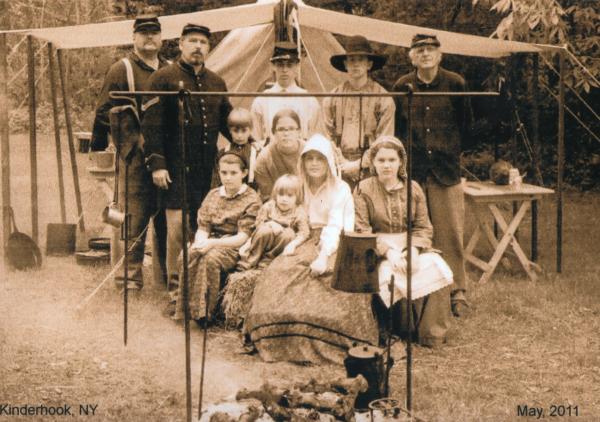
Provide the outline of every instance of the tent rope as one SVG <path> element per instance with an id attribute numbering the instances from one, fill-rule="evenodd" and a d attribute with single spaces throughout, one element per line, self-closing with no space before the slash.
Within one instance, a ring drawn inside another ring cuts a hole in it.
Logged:
<path id="1" fill-rule="evenodd" d="M 85 298 L 76 306 L 76 310 L 80 310 L 87 302 L 93 298 L 100 289 L 109 279 L 113 277 L 115 273 L 119 270 L 123 263 L 125 258 L 125 254 L 118 260 L 118 261 L 115 265 L 105 277 L 89 295 Z M 149 222 L 138 236 L 133 240 L 132 245 L 128 248 L 128 252 L 131 252 L 149 228 L 150 222 Z M 156 212 L 152 217 L 153 219 L 157 214 Z"/>
<path id="2" fill-rule="evenodd" d="M 566 50 L 567 52 L 574 61 L 581 66 L 586 73 L 591 77 L 594 82 L 600 86 L 600 82 L 591 72 L 577 57 L 576 55 L 575 55 L 567 49 Z"/>
<path id="3" fill-rule="evenodd" d="M 235 87 L 234 92 L 238 91 L 242 83 L 247 77 L 254 64 L 257 59 L 258 55 L 259 55 L 274 29 L 274 25 L 271 25 L 269 30 L 265 36 L 260 46 L 249 65 L 247 66 L 245 71 L 238 83 Z"/>
<path id="4" fill-rule="evenodd" d="M 588 109 L 596 118 L 596 119 L 600 120 L 600 117 L 595 111 L 579 94 L 574 88 L 568 85 L 567 86 Z M 556 69 L 547 59 L 542 56 L 541 56 L 545 63 L 556 75 L 560 76 L 560 74 Z"/>
<path id="5" fill-rule="evenodd" d="M 327 91 L 316 67 L 309 50 L 308 46 L 305 42 L 304 44 L 306 53 L 310 63 L 315 73 L 323 92 Z M 299 23 L 297 19 L 297 17 L 294 10 L 292 13 L 292 19 L 294 20 L 297 25 L 299 43 L 301 39 L 302 40 Z"/>
<path id="6" fill-rule="evenodd" d="M 564 107 L 579 123 L 586 131 L 600 143 L 600 137 L 597 136 L 588 126 L 584 124 L 574 112 L 566 105 L 564 105 Z M 541 84 L 557 101 L 559 96 L 555 94 L 546 84 L 542 83 Z"/>
<path id="7" fill-rule="evenodd" d="M 41 70 L 39 77 L 35 80 L 35 86 L 37 87 L 45 72 L 48 67 L 48 66 L 46 63 Z M 28 100 L 29 96 L 29 93 L 27 93 L 17 108 L 17 109 L 21 109 Z"/>
<path id="8" fill-rule="evenodd" d="M 16 52 L 19 47 L 27 38 L 26 36 L 23 36 L 20 41 L 19 41 L 12 47 L 10 52 L 7 56 L 7 60 L 10 59 L 11 56 L 16 53 Z"/>
<path id="9" fill-rule="evenodd" d="M 521 120 L 518 110 L 515 108 L 514 112 L 517 125 L 516 126 L 516 132 L 521 135 L 526 150 L 529 157 L 530 163 L 533 163 L 533 148 L 529 139 L 527 131 L 525 126 Z M 540 186 L 544 186 L 542 173 L 538 162 L 534 169 L 537 182 Z"/>
<path id="10" fill-rule="evenodd" d="M 20 76 L 21 72 L 22 74 L 24 70 L 27 69 L 27 64 L 26 64 L 9 80 L 8 84 L 10 85 L 14 82 L 16 78 Z M 37 56 L 44 50 L 48 43 L 49 42 L 45 42 L 35 53 L 35 56 Z"/>

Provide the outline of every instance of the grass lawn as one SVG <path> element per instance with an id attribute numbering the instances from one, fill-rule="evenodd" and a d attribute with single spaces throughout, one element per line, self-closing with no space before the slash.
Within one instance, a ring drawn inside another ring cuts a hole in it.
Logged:
<path id="1" fill-rule="evenodd" d="M 426 420 L 449 421 L 492 421 L 535 420 L 518 416 L 517 406 L 542 407 L 545 419 L 551 419 L 552 406 L 570 406 L 571 415 L 553 419 L 585 421 L 600 420 L 600 300 L 599 225 L 600 194 L 566 193 L 565 198 L 563 274 L 555 274 L 555 207 L 551 199 L 540 203 L 539 261 L 545 271 L 536 284 L 526 280 L 514 259 L 508 259 L 511 269 L 499 268 L 487 285 L 470 284 L 471 313 L 465 318 L 455 320 L 446 346 L 437 350 L 414 348 L 413 407 L 417 415 Z M 184 336 L 182 327 L 160 315 L 167 298 L 164 289 L 148 281 L 143 291 L 130 297 L 129 346 L 122 347 L 122 299 L 117 289 L 107 283 L 81 311 L 75 309 L 108 273 L 109 267 L 88 268 L 76 265 L 73 257 L 48 257 L 38 272 L 9 272 L 2 266 L 0 284 L 0 405 L 70 405 L 74 420 L 129 421 L 134 420 L 155 421 L 185 420 Z M 266 364 L 258 357 L 238 354 L 238 333 L 214 328 L 209 333 L 205 395 L 205 403 L 218 401 L 245 387 L 259 387 L 265 380 L 285 386 L 314 377 L 322 381 L 345 374 L 338 366 L 302 366 L 286 363 Z M 57 175 L 52 136 L 39 137 L 39 179 L 40 245 L 45 245 L 46 223 L 60 222 Z M 30 234 L 28 136 L 15 134 L 11 138 L 12 200 L 20 230 Z M 99 214 L 107 200 L 84 170 L 91 164 L 85 155 L 78 154 L 88 235 L 102 232 Z M 192 330 L 193 408 L 197 407 L 202 336 L 195 326 Z M 75 222 L 76 214 L 68 154 L 64 151 L 68 222 Z M 393 367 L 391 382 L 393 397 L 404 398 L 405 365 L 402 360 Z M 94 418 L 79 415 L 79 404 L 98 405 Z M 521 245 L 529 246 L 527 219 L 520 230 Z M 21 420 L 65 420 L 61 417 L 29 417 Z M 479 274 L 471 268 L 470 279 L 477 280 Z M 4 420 L 20 420 L 6 415 Z"/>

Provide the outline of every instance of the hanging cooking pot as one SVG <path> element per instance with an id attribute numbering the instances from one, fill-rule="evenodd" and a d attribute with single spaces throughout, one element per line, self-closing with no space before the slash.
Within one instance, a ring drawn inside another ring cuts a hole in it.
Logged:
<path id="1" fill-rule="evenodd" d="M 350 348 L 344 361 L 344 365 L 346 369 L 348 378 L 353 378 L 361 374 L 367 381 L 369 386 L 366 392 L 358 394 L 355 403 L 355 408 L 364 410 L 368 409 L 369 403 L 385 396 L 385 378 L 384 351 L 380 348 L 368 345 L 362 345 Z"/>
<path id="2" fill-rule="evenodd" d="M 352 293 L 375 293 L 379 292 L 379 287 L 377 267 L 376 242 L 376 235 L 371 233 L 344 232 L 340 237 L 340 242 L 335 262 L 332 285 L 331 287 L 337 290 Z"/>

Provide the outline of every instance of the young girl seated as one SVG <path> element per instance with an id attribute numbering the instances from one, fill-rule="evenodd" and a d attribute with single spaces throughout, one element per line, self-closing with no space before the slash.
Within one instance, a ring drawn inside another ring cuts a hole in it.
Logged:
<path id="1" fill-rule="evenodd" d="M 252 236 L 240 250 L 240 255 L 242 259 L 238 265 L 239 269 L 246 270 L 256 267 L 259 263 L 264 266 L 281 253 L 285 255 L 290 255 L 294 253 L 296 248 L 310 236 L 310 230 L 307 216 L 302 206 L 302 185 L 300 179 L 296 176 L 286 174 L 277 179 L 271 194 L 271 199 L 262 206 L 256 219 L 255 230 Z"/>
<path id="2" fill-rule="evenodd" d="M 214 314 L 221 285 L 221 274 L 234 269 L 238 259 L 238 249 L 250 236 L 261 202 L 257 193 L 242 181 L 247 174 L 247 164 L 244 157 L 233 151 L 227 151 L 222 153 L 218 161 L 218 169 L 222 186 L 211 190 L 204 199 L 198 213 L 198 229 L 193 243 L 190 247 L 188 264 L 189 284 L 189 309 L 191 318 L 201 323 L 210 323 Z M 183 282 L 180 283 L 174 319 L 184 319 L 183 296 Z M 205 320 L 205 312 L 208 307 L 208 321 Z M 208 289 L 208 303 L 206 303 L 205 294 Z M 181 267 L 179 273 L 184 274 Z"/>

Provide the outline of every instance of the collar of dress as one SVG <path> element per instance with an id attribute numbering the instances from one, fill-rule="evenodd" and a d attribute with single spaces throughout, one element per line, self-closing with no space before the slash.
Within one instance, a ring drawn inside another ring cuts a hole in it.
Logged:
<path id="1" fill-rule="evenodd" d="M 280 87 L 282 86 L 277 83 L 275 83 L 269 90 L 269 91 L 274 92 L 281 92 L 285 90 L 287 92 L 293 92 L 291 93 L 298 92 L 304 92 L 304 90 L 298 86 L 294 81 L 291 85 L 286 88 Z"/>
<path id="2" fill-rule="evenodd" d="M 246 192 L 248 188 L 247 184 L 243 183 L 238 192 L 233 195 L 228 195 L 224 186 L 220 186 L 219 191 L 219 195 L 224 198 L 231 199 L 241 195 Z"/>
<path id="3" fill-rule="evenodd" d="M 390 194 L 397 191 L 401 190 L 404 186 L 403 180 L 399 180 L 397 184 L 390 188 L 386 188 L 384 184 L 377 178 L 377 182 L 381 188 L 384 192 Z"/>

